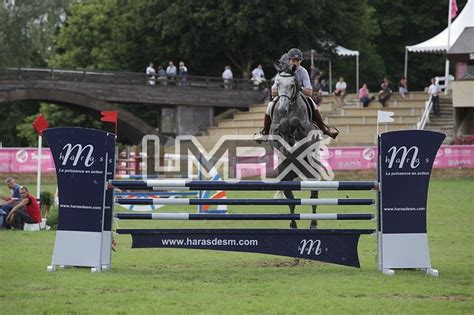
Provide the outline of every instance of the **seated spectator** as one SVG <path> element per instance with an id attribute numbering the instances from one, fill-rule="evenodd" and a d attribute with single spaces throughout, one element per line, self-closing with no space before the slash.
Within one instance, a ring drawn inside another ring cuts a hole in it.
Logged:
<path id="1" fill-rule="evenodd" d="M 322 79 L 320 85 L 321 83 L 321 95 L 325 95 L 325 96 L 329 95 L 329 86 L 326 82 L 326 80 Z"/>
<path id="2" fill-rule="evenodd" d="M 359 100 L 363 103 L 363 107 L 368 107 L 369 103 L 376 98 L 374 96 L 370 97 L 369 95 L 369 91 L 365 82 L 362 87 L 359 90 Z"/>
<path id="3" fill-rule="evenodd" d="M 7 188 L 11 190 L 12 194 L 11 196 L 4 196 L 3 199 L 3 203 L 1 207 L 0 208 L 0 215 L 1 213 L 0 222 L 0 228 L 4 226 L 6 217 L 8 214 L 19 201 L 20 199 L 20 185 L 16 183 L 16 182 L 12 177 L 8 177 L 5 181 Z"/>
<path id="4" fill-rule="evenodd" d="M 232 86 L 233 74 L 231 70 L 231 66 L 226 66 L 224 71 L 222 74 L 222 76 L 224 84 L 224 88 L 227 89 L 232 89 Z"/>
<path id="5" fill-rule="evenodd" d="M 379 98 L 379 100 L 378 100 L 382 105 L 384 107 L 386 106 L 386 102 L 390 99 L 392 92 L 392 91 L 390 88 L 390 82 L 388 78 L 389 77 L 385 77 L 383 82 L 381 85 L 381 89 L 378 94 Z"/>
<path id="6" fill-rule="evenodd" d="M 168 79 L 171 82 L 169 83 L 174 83 L 174 81 L 176 78 L 177 73 L 177 69 L 173 62 L 174 61 L 169 61 L 169 64 L 166 70 L 166 72 Z"/>
<path id="7" fill-rule="evenodd" d="M 11 210 L 6 219 L 8 225 L 16 229 L 22 229 L 25 223 L 31 224 L 36 223 L 41 223 L 42 220 L 41 215 L 41 210 L 37 201 L 35 197 L 31 195 L 26 187 L 22 186 L 20 189 L 20 194 L 22 198 L 20 202 Z"/>
<path id="8" fill-rule="evenodd" d="M 148 77 L 148 85 L 155 85 L 155 78 L 156 72 L 154 68 L 154 65 L 151 61 L 149 65 L 146 69 L 146 74 Z"/>
<path id="9" fill-rule="evenodd" d="M 402 76 L 400 81 L 399 84 L 399 91 L 400 95 L 402 98 L 403 99 L 405 98 L 405 94 L 409 93 L 408 92 L 407 84 L 407 80 L 406 77 Z"/>
<path id="10" fill-rule="evenodd" d="M 253 81 L 254 88 L 256 89 L 260 89 L 261 84 L 265 82 L 266 80 L 263 69 L 261 64 L 257 64 L 259 65 L 254 69 L 252 70 L 252 74 L 251 81 Z"/>
<path id="11" fill-rule="evenodd" d="M 166 86 L 167 84 L 167 76 L 165 71 L 162 66 L 159 66 L 158 69 L 158 80 L 160 84 Z"/>
<path id="12" fill-rule="evenodd" d="M 334 93 L 337 105 L 339 106 L 343 105 L 344 101 L 344 97 L 346 93 L 347 85 L 343 77 L 340 77 L 338 82 L 336 84 Z"/>
<path id="13" fill-rule="evenodd" d="M 187 82 L 187 80 L 188 70 L 183 61 L 180 61 L 179 65 L 179 69 L 178 72 L 180 79 L 180 86 L 186 86 Z"/>

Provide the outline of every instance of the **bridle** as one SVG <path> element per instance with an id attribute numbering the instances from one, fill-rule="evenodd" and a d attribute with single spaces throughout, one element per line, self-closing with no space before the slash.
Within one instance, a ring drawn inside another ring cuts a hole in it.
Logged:
<path id="1" fill-rule="evenodd" d="M 290 102 L 291 103 L 295 103 L 298 93 L 297 95 L 297 90 L 296 85 L 297 87 L 297 82 L 295 81 L 293 92 L 291 96 L 285 95 L 286 94 L 278 95 L 278 98 L 283 97 L 287 98 Z M 286 73 L 284 74 L 279 73 L 279 76 L 284 77 L 295 77 L 295 74 L 288 73 L 284 72 Z"/>

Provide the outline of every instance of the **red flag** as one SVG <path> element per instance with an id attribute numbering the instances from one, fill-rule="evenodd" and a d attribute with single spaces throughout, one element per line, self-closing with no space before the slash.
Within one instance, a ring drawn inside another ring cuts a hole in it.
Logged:
<path id="1" fill-rule="evenodd" d="M 450 18 L 453 19 L 457 16 L 458 10 L 458 8 L 456 0 L 450 0 L 451 2 L 451 9 Z"/>
<path id="2" fill-rule="evenodd" d="M 38 134 L 41 135 L 43 130 L 48 128 L 49 125 L 47 121 L 42 114 L 39 114 L 33 122 L 33 125 Z"/>
<path id="3" fill-rule="evenodd" d="M 102 117 L 100 119 L 101 121 L 106 122 L 110 122 L 115 124 L 115 134 L 117 134 L 117 126 L 118 112 L 116 111 L 102 111 L 101 113 Z"/>

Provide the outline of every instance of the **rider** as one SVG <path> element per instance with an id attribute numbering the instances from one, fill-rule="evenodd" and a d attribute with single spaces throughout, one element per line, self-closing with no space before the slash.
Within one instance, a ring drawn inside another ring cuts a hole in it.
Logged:
<path id="1" fill-rule="evenodd" d="M 312 117 L 313 121 L 323 133 L 329 136 L 334 139 L 336 138 L 339 132 L 335 131 L 331 131 L 328 127 L 324 122 L 320 112 L 312 98 L 313 91 L 308 72 L 304 67 L 300 66 L 300 64 L 303 59 L 303 55 L 300 49 L 296 48 L 293 48 L 288 51 L 288 55 L 290 64 L 296 66 L 295 75 L 298 82 L 301 87 L 301 91 L 304 96 L 306 96 L 312 106 Z M 273 102 L 270 102 L 267 108 L 265 115 L 264 122 L 264 126 L 262 132 L 263 135 L 268 135 L 271 123 L 271 116 L 270 118 Z M 275 84 L 273 84 L 271 93 L 273 97 L 277 96 L 277 89 Z"/>

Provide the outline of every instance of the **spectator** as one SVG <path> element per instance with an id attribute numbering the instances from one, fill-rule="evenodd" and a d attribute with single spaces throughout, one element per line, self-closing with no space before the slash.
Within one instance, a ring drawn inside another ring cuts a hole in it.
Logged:
<path id="1" fill-rule="evenodd" d="M 319 78 L 317 76 L 313 81 L 313 99 L 318 107 L 319 107 L 322 100 L 322 96 L 321 85 L 319 82 Z"/>
<path id="2" fill-rule="evenodd" d="M 400 81 L 399 84 L 399 91 L 400 95 L 402 98 L 403 99 L 405 98 L 405 94 L 409 93 L 408 92 L 407 84 L 407 80 L 405 76 L 402 76 Z"/>
<path id="3" fill-rule="evenodd" d="M 329 86 L 326 82 L 326 80 L 322 79 L 321 82 L 321 95 L 329 95 Z"/>
<path id="4" fill-rule="evenodd" d="M 178 71 L 180 79 L 180 86 L 186 86 L 187 82 L 187 80 L 188 70 L 183 61 L 180 61 L 179 65 L 179 69 Z"/>
<path id="5" fill-rule="evenodd" d="M 166 70 L 166 73 L 168 78 L 171 82 L 170 83 L 174 82 L 175 79 L 177 74 L 177 69 L 173 62 L 174 61 L 169 61 L 169 64 Z"/>
<path id="6" fill-rule="evenodd" d="M 162 86 L 163 85 L 166 86 L 167 84 L 167 76 L 165 71 L 162 66 L 159 66 L 158 69 L 158 80 Z"/>
<path id="7" fill-rule="evenodd" d="M 26 223 L 32 224 L 33 223 L 41 223 L 42 220 L 41 215 L 41 210 L 39 206 L 35 197 L 31 195 L 26 187 L 22 186 L 20 189 L 20 194 L 22 198 L 20 202 L 11 210 L 6 219 L 7 223 L 8 224 L 16 229 L 23 229 L 23 225 Z"/>
<path id="8" fill-rule="evenodd" d="M 319 69 L 314 65 L 312 65 L 311 68 L 311 73 L 310 78 L 313 83 L 316 78 L 318 78 L 319 80 L 320 74 L 321 74 Z"/>
<path id="9" fill-rule="evenodd" d="M 12 177 L 8 177 L 5 181 L 5 182 L 7 186 L 11 191 L 12 195 L 8 197 L 6 196 L 3 197 L 3 203 L 0 209 L 0 228 L 1 228 L 5 225 L 5 221 L 6 217 L 8 214 L 18 202 L 20 199 L 20 185 L 16 183 L 16 182 Z"/>
<path id="10" fill-rule="evenodd" d="M 381 89 L 378 94 L 379 98 L 379 101 L 382 105 L 384 107 L 386 106 L 386 102 L 390 99 L 392 92 L 392 91 L 390 88 L 390 79 L 389 81 L 388 77 L 385 77 L 383 82 L 381 85 Z"/>
<path id="11" fill-rule="evenodd" d="M 428 94 L 430 95 L 432 104 L 433 104 L 433 110 L 435 115 L 437 116 L 441 116 L 440 111 L 439 96 L 440 90 L 441 92 L 440 87 L 437 80 L 433 77 L 431 80 L 431 84 L 428 89 Z"/>
<path id="12" fill-rule="evenodd" d="M 259 89 L 260 89 L 261 84 L 266 81 L 263 69 L 261 64 L 257 64 L 259 65 L 254 69 L 252 71 L 252 76 L 251 80 L 253 81 L 254 88 Z"/>
<path id="13" fill-rule="evenodd" d="M 146 69 L 146 74 L 148 77 L 148 85 L 155 85 L 155 78 L 156 72 L 154 68 L 154 65 L 151 61 L 149 65 Z"/>
<path id="14" fill-rule="evenodd" d="M 376 97 L 370 97 L 369 95 L 369 91 L 365 82 L 362 87 L 359 90 L 359 100 L 363 103 L 363 107 L 368 107 L 369 103 Z"/>
<path id="15" fill-rule="evenodd" d="M 224 84 L 224 88 L 227 89 L 232 89 L 232 86 L 233 74 L 231 70 L 231 66 L 226 66 L 224 71 L 222 74 L 222 76 Z"/>
<path id="16" fill-rule="evenodd" d="M 344 104 L 344 97 L 346 93 L 347 85 L 343 77 L 340 77 L 338 82 L 336 84 L 334 93 L 337 105 L 340 106 Z"/>

